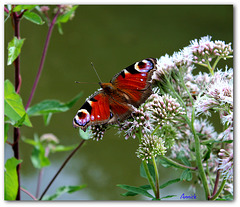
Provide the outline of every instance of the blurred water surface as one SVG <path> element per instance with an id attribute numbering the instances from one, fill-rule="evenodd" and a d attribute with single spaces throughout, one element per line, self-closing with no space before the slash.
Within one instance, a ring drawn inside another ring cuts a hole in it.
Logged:
<path id="1" fill-rule="evenodd" d="M 79 5 L 74 18 L 66 24 L 62 25 L 64 34 L 60 35 L 55 27 L 51 39 L 42 75 L 33 100 L 32 105 L 46 99 L 56 99 L 65 102 L 72 98 L 82 90 L 84 95 L 70 111 L 53 115 L 49 126 L 45 126 L 41 117 L 32 117 L 33 128 L 21 127 L 21 135 L 27 138 L 33 138 L 34 133 L 41 135 L 45 133 L 54 133 L 60 140 L 61 144 L 70 145 L 81 142 L 77 131 L 72 126 L 72 120 L 76 112 L 84 102 L 86 98 L 96 90 L 99 86 L 95 84 L 75 84 L 74 81 L 99 82 L 90 62 L 93 62 L 102 80 L 107 82 L 117 73 L 125 67 L 135 62 L 148 57 L 159 57 L 166 54 L 172 55 L 176 51 L 188 45 L 190 40 L 210 34 L 214 40 L 220 39 L 229 42 L 233 42 L 233 7 L 229 5 L 198 5 L 194 6 L 188 5 L 181 6 L 177 5 Z M 147 183 L 139 174 L 140 159 L 136 158 L 135 152 L 138 146 L 138 140 L 131 139 L 125 140 L 123 136 L 116 135 L 116 131 L 112 130 L 107 132 L 102 141 L 89 141 L 75 155 L 48 191 L 48 195 L 54 193 L 57 188 L 63 185 L 76 185 L 87 184 L 87 188 L 75 193 L 63 195 L 59 200 L 138 200 L 143 198 L 139 196 L 133 197 L 121 197 L 122 190 L 115 184 L 125 184 L 139 186 Z M 26 38 L 21 55 L 21 66 L 22 84 L 20 93 L 25 105 L 30 94 L 37 71 L 47 32 L 47 25 L 38 26 L 23 19 L 21 23 L 21 37 Z M 21 180 L 23 186 L 35 195 L 38 171 L 33 168 L 29 156 L 32 150 L 31 146 L 20 141 L 20 153 L 23 160 L 21 171 L 22 175 Z M 45 169 L 41 189 L 43 190 L 70 152 L 50 154 L 52 165 Z M 161 195 L 176 194 L 178 196 L 172 199 L 180 199 L 181 193 L 189 194 L 189 184 L 183 182 L 167 187 Z M 164 183 L 168 180 L 180 177 L 181 171 L 160 167 L 160 182 Z M 9 19 L 5 24 L 5 64 L 7 56 L 7 44 L 12 38 L 13 32 Z M 13 66 L 5 66 L 5 77 L 14 82 L 14 71 Z M 9 146 L 5 146 L 5 160 L 13 155 Z M 196 194 L 199 201 L 204 198 L 202 189 L 198 186 Z M 224 68 L 226 63 L 232 67 L 232 60 L 226 62 L 222 61 L 219 66 Z M 26 200 L 31 199 L 22 192 L 22 198 Z"/>

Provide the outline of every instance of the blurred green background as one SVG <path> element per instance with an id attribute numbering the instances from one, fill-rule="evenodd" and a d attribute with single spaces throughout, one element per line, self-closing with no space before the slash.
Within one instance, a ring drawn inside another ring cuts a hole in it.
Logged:
<path id="1" fill-rule="evenodd" d="M 51 39 L 42 75 L 33 100 L 32 105 L 46 99 L 55 99 L 65 102 L 71 99 L 82 90 L 84 92 L 83 96 L 71 110 L 64 113 L 54 114 L 49 125 L 45 126 L 41 117 L 32 117 L 33 128 L 21 127 L 21 135 L 27 138 L 33 138 L 34 132 L 40 136 L 45 133 L 54 133 L 60 140 L 61 144 L 69 145 L 79 143 L 78 131 L 72 127 L 72 119 L 87 97 L 100 87 L 94 84 L 75 84 L 74 81 L 98 82 L 97 77 L 90 64 L 92 60 L 102 80 L 108 82 L 114 75 L 127 66 L 144 58 L 153 57 L 158 58 L 166 53 L 170 55 L 188 45 L 191 40 L 207 35 L 211 35 L 213 40 L 223 40 L 227 43 L 233 42 L 233 5 L 227 5 L 114 5 L 78 5 L 74 19 L 62 25 L 64 34 L 60 35 L 55 26 Z M 87 188 L 73 194 L 62 195 L 58 200 L 138 200 L 143 198 L 139 196 L 133 197 L 122 197 L 123 190 L 117 187 L 116 184 L 125 184 L 137 186 L 147 184 L 145 180 L 139 176 L 140 160 L 136 157 L 135 152 L 138 146 L 138 140 L 131 139 L 125 140 L 123 136 L 118 136 L 114 130 L 109 130 L 102 141 L 88 141 L 85 146 L 78 151 L 50 188 L 47 194 L 53 194 L 57 188 L 63 185 L 76 185 L 87 184 Z M 24 19 L 21 23 L 21 38 L 26 38 L 21 52 L 21 66 L 22 84 L 20 93 L 23 99 L 24 104 L 26 104 L 35 79 L 48 29 L 47 25 L 38 26 Z M 21 168 L 22 178 L 21 176 L 22 186 L 35 195 L 38 171 L 33 168 L 29 156 L 33 148 L 20 140 L 20 156 L 24 161 Z M 52 165 L 45 169 L 41 190 L 43 190 L 70 152 L 50 154 Z M 5 24 L 5 78 L 10 79 L 14 84 L 14 66 L 6 66 L 7 54 L 7 44 L 14 37 L 10 19 Z M 162 196 L 170 194 L 178 195 L 174 199 L 179 199 L 182 193 L 191 195 L 192 191 L 188 191 L 189 183 L 182 182 L 168 187 L 162 192 Z M 160 168 L 160 184 L 180 176 L 182 170 L 176 171 L 171 168 Z M 6 144 L 5 149 L 5 159 L 12 157 L 12 149 Z M 202 189 L 198 187 L 196 193 L 197 199 L 202 200 L 204 197 Z M 220 62 L 219 67 L 225 68 L 226 63 L 232 68 L 232 60 Z M 22 193 L 22 198 L 28 201 L 29 197 Z"/>

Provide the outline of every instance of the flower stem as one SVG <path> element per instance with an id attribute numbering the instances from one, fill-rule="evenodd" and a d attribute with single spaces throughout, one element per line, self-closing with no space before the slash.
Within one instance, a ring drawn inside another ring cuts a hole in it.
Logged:
<path id="1" fill-rule="evenodd" d="M 193 171 L 198 169 L 199 168 L 195 167 L 186 166 L 175 161 L 169 158 L 164 155 L 159 156 L 164 160 L 171 164 L 172 165 L 178 168 L 183 169 L 188 169 L 193 170 Z"/>
<path id="2" fill-rule="evenodd" d="M 155 197 L 157 197 L 157 191 L 154 184 L 153 178 L 152 178 L 148 168 L 146 160 L 141 161 L 143 162 L 143 166 L 146 174 L 147 176 L 148 181 L 154 193 Z"/>
<path id="3" fill-rule="evenodd" d="M 198 137 L 194 127 L 195 113 L 195 107 L 193 107 L 192 114 L 191 125 L 191 129 L 194 137 L 195 145 L 196 163 L 197 161 L 198 171 L 199 173 L 201 178 L 205 193 L 205 198 L 209 200 L 210 192 L 208 185 L 206 176 L 202 163 L 201 155 L 200 150 L 200 142 L 199 137 Z"/>
<path id="4" fill-rule="evenodd" d="M 24 192 L 34 200 L 37 200 L 37 198 L 33 196 L 30 192 L 21 187 L 20 186 L 20 190 Z"/>
<path id="5" fill-rule="evenodd" d="M 43 196 L 45 195 L 47 191 L 50 187 L 59 174 L 68 162 L 73 156 L 77 151 L 83 144 L 86 140 L 82 140 L 78 146 L 74 149 L 64 162 L 59 169 L 48 185 L 44 191 L 39 199 L 40 200 L 42 200 Z"/>
<path id="6" fill-rule="evenodd" d="M 215 195 L 214 195 L 210 198 L 208 199 L 210 200 L 214 200 L 219 196 L 223 189 L 225 185 L 226 181 L 226 179 L 223 179 L 223 180 L 220 187 L 219 188 Z"/>
<path id="7" fill-rule="evenodd" d="M 159 175 L 157 166 L 156 161 L 154 156 L 152 156 L 152 159 L 155 172 L 156 182 L 156 199 L 160 199 L 160 195 L 159 184 Z"/>
<path id="8" fill-rule="evenodd" d="M 21 82 L 20 69 L 20 55 L 19 55 L 14 62 L 15 68 L 15 89 L 16 93 L 19 93 L 20 91 Z M 12 148 L 14 153 L 14 157 L 19 160 L 19 158 L 20 160 L 19 149 L 20 130 L 20 129 L 14 127 L 13 140 L 14 138 Z M 19 40 L 20 38 L 20 19 L 15 11 L 12 16 L 13 20 L 14 30 L 14 36 L 16 36 Z M 20 164 L 18 164 L 16 168 L 17 172 L 18 182 L 18 192 L 16 198 L 16 200 L 20 200 Z"/>
<path id="9" fill-rule="evenodd" d="M 43 67 L 45 60 L 46 55 L 49 44 L 50 39 L 53 29 L 54 26 L 56 22 L 58 16 L 60 12 L 60 8 L 59 8 L 52 21 L 49 27 L 48 33 L 47 36 L 44 47 L 40 63 L 37 75 L 32 89 L 31 92 L 30 96 L 26 105 L 25 107 L 26 111 L 30 105 L 32 100 L 37 86 L 43 69 Z"/>

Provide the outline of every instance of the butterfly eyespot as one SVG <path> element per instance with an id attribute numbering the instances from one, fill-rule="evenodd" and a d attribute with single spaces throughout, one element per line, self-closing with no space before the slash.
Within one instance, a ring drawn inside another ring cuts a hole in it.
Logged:
<path id="1" fill-rule="evenodd" d="M 97 115 L 97 118 L 100 118 L 100 115 Z"/>

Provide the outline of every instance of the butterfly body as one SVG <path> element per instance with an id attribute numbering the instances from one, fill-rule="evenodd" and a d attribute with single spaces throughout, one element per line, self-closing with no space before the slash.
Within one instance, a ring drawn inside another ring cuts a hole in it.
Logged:
<path id="1" fill-rule="evenodd" d="M 85 131 L 88 126 L 93 125 L 112 124 L 117 122 L 122 121 L 129 117 L 131 113 L 145 101 L 152 93 L 152 87 L 151 78 L 152 74 L 156 67 L 156 60 L 152 58 L 148 58 L 138 62 L 124 69 L 113 77 L 113 79 L 108 83 L 99 83 L 102 88 L 89 97 L 83 105 L 78 111 L 73 121 L 73 127 L 79 127 Z"/>

